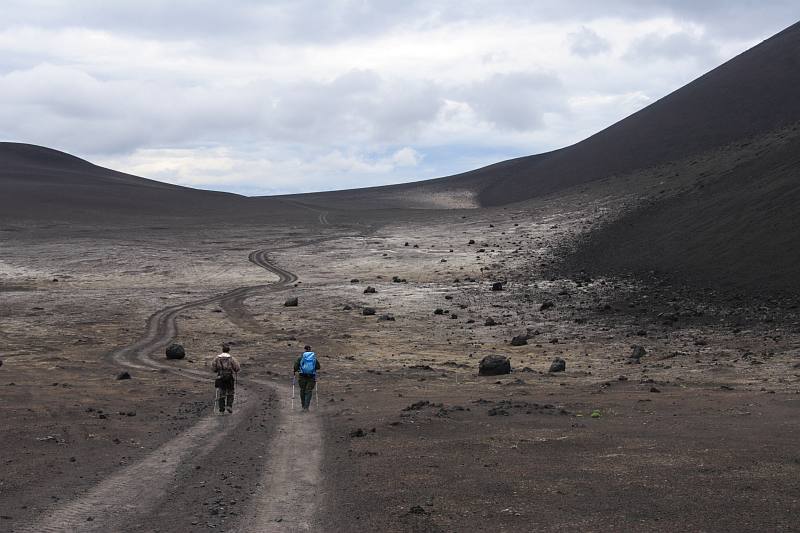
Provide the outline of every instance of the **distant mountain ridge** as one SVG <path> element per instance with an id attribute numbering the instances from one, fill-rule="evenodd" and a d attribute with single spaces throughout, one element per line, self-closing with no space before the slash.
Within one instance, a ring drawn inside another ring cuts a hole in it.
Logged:
<path id="1" fill-rule="evenodd" d="M 456 175 L 420 182 L 355 190 L 293 195 L 310 202 L 342 202 L 353 207 L 373 196 L 383 205 L 401 206 L 405 198 L 415 195 L 415 191 L 465 191 L 473 195 L 475 206 L 499 206 L 540 196 L 592 181 L 683 158 L 800 121 L 800 49 L 800 22 L 795 24 L 643 109 L 576 144 L 550 152 L 508 160 Z"/>
<path id="2" fill-rule="evenodd" d="M 335 209 L 344 216 L 366 216 L 397 209 L 444 209 L 501 206 L 548 195 L 603 179 L 625 176 L 632 184 L 647 169 L 674 162 L 686 183 L 696 179 L 698 186 L 655 202 L 591 233 L 565 265 L 600 273 L 663 271 L 704 282 L 735 285 L 754 290 L 800 290 L 800 146 L 800 22 L 783 31 L 642 110 L 576 144 L 553 152 L 509 160 L 454 176 L 413 183 L 353 190 L 253 198 L 170 185 L 106 169 L 55 150 L 17 143 L 0 143 L 0 219 L 112 220 L 175 217 L 200 225 L 211 217 L 234 222 L 248 218 L 263 221 L 266 213 L 314 220 Z M 715 151 L 724 151 L 725 166 L 699 174 L 690 159 L 708 160 Z M 754 138 L 773 139 L 754 153 L 745 148 Z"/>

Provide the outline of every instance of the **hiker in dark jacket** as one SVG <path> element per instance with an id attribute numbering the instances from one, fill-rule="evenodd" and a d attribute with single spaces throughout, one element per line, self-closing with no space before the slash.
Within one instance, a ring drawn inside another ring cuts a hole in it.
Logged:
<path id="1" fill-rule="evenodd" d="M 230 355 L 230 349 L 228 345 L 223 345 L 221 354 L 216 357 L 212 364 L 212 369 L 218 376 L 214 384 L 219 390 L 218 402 L 219 412 L 223 413 L 227 407 L 228 414 L 232 412 L 232 407 L 234 399 L 236 376 L 240 370 L 240 365 L 237 360 Z"/>
<path id="2" fill-rule="evenodd" d="M 301 404 L 304 411 L 308 410 L 310 405 L 313 392 L 316 382 L 317 372 L 320 368 L 320 364 L 314 352 L 310 348 L 307 344 L 304 348 L 304 353 L 294 362 L 294 374 L 299 374 L 298 382 L 300 391 Z"/>

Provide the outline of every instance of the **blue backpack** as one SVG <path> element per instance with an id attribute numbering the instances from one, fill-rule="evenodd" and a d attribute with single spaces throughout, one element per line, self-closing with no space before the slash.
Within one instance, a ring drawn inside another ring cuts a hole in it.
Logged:
<path id="1" fill-rule="evenodd" d="M 300 374 L 311 375 L 316 375 L 316 362 L 317 364 L 316 355 L 314 352 L 304 352 L 301 357 L 300 364 Z"/>

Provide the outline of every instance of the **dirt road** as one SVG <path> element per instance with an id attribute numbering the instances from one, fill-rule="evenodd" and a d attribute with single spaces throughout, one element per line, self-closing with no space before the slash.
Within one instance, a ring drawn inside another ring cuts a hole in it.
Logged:
<path id="1" fill-rule="evenodd" d="M 121 531 L 146 516 L 169 494 L 174 496 L 176 475 L 186 462 L 211 454 L 257 407 L 249 390 L 267 387 L 276 389 L 280 397 L 289 402 L 290 389 L 266 380 L 251 379 L 240 381 L 236 413 L 229 416 L 210 414 L 139 461 L 114 473 L 96 485 L 81 497 L 53 509 L 35 523 L 18 531 L 43 532 L 89 531 Z M 293 531 L 311 528 L 316 508 L 316 487 L 319 482 L 321 447 L 320 421 L 316 415 L 305 416 L 300 421 L 298 413 L 280 409 L 275 438 L 265 446 L 266 465 L 254 505 L 236 527 L 236 531 Z M 266 251 L 253 251 L 248 257 L 251 262 L 278 276 L 278 280 L 272 284 L 238 288 L 224 294 L 162 309 L 148 319 L 144 334 L 139 340 L 110 354 L 110 358 L 120 366 L 141 370 L 168 370 L 189 379 L 208 381 L 212 375 L 201 371 L 177 368 L 152 359 L 151 355 L 163 349 L 177 334 L 176 318 L 183 311 L 216 302 L 236 311 L 239 318 L 245 320 L 249 318 L 242 304 L 247 296 L 257 291 L 277 292 L 286 289 L 298 279 L 296 275 L 269 262 Z M 297 441 L 307 445 L 301 456 L 296 446 Z M 301 493 L 305 496 L 302 507 L 296 504 Z M 176 489 L 190 490 L 185 486 Z"/>

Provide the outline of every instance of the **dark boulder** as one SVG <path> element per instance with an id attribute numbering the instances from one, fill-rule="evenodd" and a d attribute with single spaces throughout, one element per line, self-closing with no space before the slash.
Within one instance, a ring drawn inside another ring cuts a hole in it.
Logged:
<path id="1" fill-rule="evenodd" d="M 284 304 L 285 307 L 297 307 L 299 302 L 298 297 L 292 297 L 288 299 L 287 299 Z"/>
<path id="2" fill-rule="evenodd" d="M 360 279 L 354 278 L 349 281 L 352 283 L 358 283 L 361 281 L 359 280 Z"/>
<path id="3" fill-rule="evenodd" d="M 372 294 L 376 293 L 376 289 L 374 287 L 370 286 L 369 286 L 362 292 L 365 294 Z"/>
<path id="4" fill-rule="evenodd" d="M 362 314 L 365 316 L 371 316 L 376 314 L 376 310 L 374 308 L 368 307 L 364 307 L 362 310 Z"/>
<path id="5" fill-rule="evenodd" d="M 378 317 L 378 321 L 395 321 L 395 317 L 393 315 L 389 314 L 383 314 Z"/>
<path id="6" fill-rule="evenodd" d="M 121 371 L 116 377 L 117 380 L 124 380 L 131 379 L 131 374 L 127 371 Z"/>
<path id="7" fill-rule="evenodd" d="M 488 355 L 481 359 L 479 366 L 479 375 L 486 376 L 490 376 L 508 374 L 511 372 L 511 366 L 510 359 L 504 356 L 498 355 Z"/>
<path id="8" fill-rule="evenodd" d="M 489 317 L 485 320 L 484 325 L 487 326 L 495 326 L 499 324 L 491 317 Z"/>
<path id="9" fill-rule="evenodd" d="M 634 345 L 632 348 L 632 352 L 629 356 L 629 359 L 639 364 L 641 357 L 645 356 L 647 352 L 642 346 L 638 345 Z"/>
<path id="10" fill-rule="evenodd" d="M 171 343 L 166 349 L 166 357 L 169 359 L 182 359 L 186 356 L 184 347 L 180 344 L 176 343 Z"/>
<path id="11" fill-rule="evenodd" d="M 550 309 L 554 307 L 554 303 L 550 301 L 544 301 L 540 306 L 540 311 L 544 311 Z"/>
<path id="12" fill-rule="evenodd" d="M 491 290 L 494 291 L 503 291 L 504 289 L 503 282 L 494 282 L 492 285 Z"/>
<path id="13" fill-rule="evenodd" d="M 511 346 L 520 346 L 527 345 L 527 338 L 528 340 L 527 334 L 521 334 L 523 335 L 518 335 L 512 338 L 511 342 Z"/>
<path id="14" fill-rule="evenodd" d="M 438 308 L 434 310 L 434 314 L 437 315 L 442 315 L 445 313 L 444 309 L 440 308 Z"/>
<path id="15" fill-rule="evenodd" d="M 556 357 L 552 362 L 549 369 L 550 373 L 560 372 L 564 372 L 566 369 L 566 362 L 563 358 Z"/>

